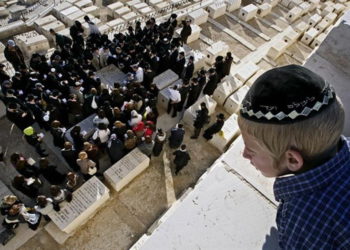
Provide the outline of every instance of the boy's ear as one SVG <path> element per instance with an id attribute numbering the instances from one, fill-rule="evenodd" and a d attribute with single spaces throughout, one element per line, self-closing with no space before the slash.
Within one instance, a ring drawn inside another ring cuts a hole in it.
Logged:
<path id="1" fill-rule="evenodd" d="M 299 171 L 302 167 L 304 163 L 303 157 L 302 156 L 298 151 L 291 149 L 290 149 L 285 152 L 285 160 L 287 167 L 291 172 L 295 172 Z"/>

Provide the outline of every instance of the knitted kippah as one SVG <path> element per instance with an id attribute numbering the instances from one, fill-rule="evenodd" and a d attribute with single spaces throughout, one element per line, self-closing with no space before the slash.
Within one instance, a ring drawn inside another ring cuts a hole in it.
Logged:
<path id="1" fill-rule="evenodd" d="M 335 93 L 332 87 L 320 76 L 304 67 L 296 65 L 289 65 L 267 71 L 256 80 L 246 95 L 242 103 L 240 111 L 242 117 L 256 122 L 282 124 L 285 123 L 292 123 L 306 119 L 314 115 L 319 113 L 335 100 Z"/>

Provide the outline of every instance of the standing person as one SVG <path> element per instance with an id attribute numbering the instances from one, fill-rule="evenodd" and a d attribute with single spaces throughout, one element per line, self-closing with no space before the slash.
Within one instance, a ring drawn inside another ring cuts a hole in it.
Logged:
<path id="1" fill-rule="evenodd" d="M 175 64 L 173 69 L 175 73 L 179 75 L 180 78 L 182 78 L 182 74 L 185 66 L 186 61 L 185 57 L 185 53 L 184 52 L 180 52 L 177 59 L 176 58 Z"/>
<path id="2" fill-rule="evenodd" d="M 63 51 L 66 45 L 71 46 L 72 42 L 72 40 L 68 37 L 64 35 L 62 35 L 56 32 L 52 29 L 49 30 L 49 31 L 52 36 L 55 37 L 56 46 L 59 47 L 60 50 Z"/>
<path id="3" fill-rule="evenodd" d="M 175 170 L 175 175 L 177 175 L 179 171 L 187 165 L 191 158 L 186 149 L 186 145 L 184 144 L 182 144 L 180 149 L 175 151 L 173 154 L 174 155 L 175 155 L 174 163 L 176 167 Z"/>
<path id="4" fill-rule="evenodd" d="M 182 78 L 186 81 L 188 81 L 192 78 L 194 71 L 194 57 L 192 56 L 190 56 L 187 64 L 185 69 L 184 78 Z"/>
<path id="5" fill-rule="evenodd" d="M 142 143 L 139 144 L 138 147 L 142 153 L 143 153 L 149 157 L 151 157 L 153 148 L 154 146 L 154 141 L 153 141 L 151 136 L 144 136 L 146 137 L 142 138 L 143 139 Z"/>
<path id="6" fill-rule="evenodd" d="M 157 157 L 158 156 L 159 156 L 163 149 L 163 146 L 165 142 L 166 136 L 162 129 L 158 129 L 158 130 L 155 137 L 155 143 L 153 149 L 153 155 Z"/>
<path id="7" fill-rule="evenodd" d="M 51 131 L 50 131 L 53 137 L 53 142 L 55 146 L 61 148 L 64 146 L 65 140 L 64 135 L 65 137 L 66 127 L 65 129 L 62 125 L 61 127 L 61 122 L 57 120 L 53 120 L 51 124 Z"/>
<path id="8" fill-rule="evenodd" d="M 38 154 L 42 157 L 46 157 L 49 155 L 45 152 L 47 151 L 42 147 L 43 134 L 37 134 L 34 130 L 34 128 L 30 126 L 30 127 L 25 128 L 23 131 L 25 140 L 27 141 L 27 143 L 33 146 Z"/>
<path id="9" fill-rule="evenodd" d="M 52 185 L 50 188 L 50 192 L 52 197 L 53 203 L 53 207 L 55 211 L 60 211 L 60 203 L 65 202 L 63 201 L 71 202 L 73 197 L 72 198 L 72 193 L 70 192 L 66 189 L 60 188 L 60 187 L 56 185 Z"/>
<path id="10" fill-rule="evenodd" d="M 189 81 L 185 80 L 184 80 L 183 84 L 179 90 L 181 96 L 181 100 L 177 105 L 177 111 L 180 112 L 182 111 L 187 98 L 188 94 L 190 90 L 190 86 Z"/>
<path id="11" fill-rule="evenodd" d="M 48 160 L 46 157 L 42 157 L 39 161 L 39 165 L 40 171 L 41 173 L 44 177 L 50 184 L 57 185 L 61 184 L 64 181 L 65 177 L 66 176 L 58 171 L 57 170 L 57 166 L 53 165 L 50 165 Z"/>
<path id="12" fill-rule="evenodd" d="M 204 131 L 203 137 L 207 140 L 208 140 L 212 139 L 213 135 L 221 131 L 222 128 L 224 124 L 224 118 L 225 120 L 224 114 L 220 113 L 221 114 L 217 115 L 217 119 L 215 123 L 213 124 L 208 128 Z"/>
<path id="13" fill-rule="evenodd" d="M 36 204 L 34 207 L 35 211 L 40 212 L 38 213 L 42 214 L 46 221 L 51 221 L 50 217 L 48 215 L 52 212 L 54 211 L 53 206 L 53 201 L 51 198 L 47 198 L 47 197 L 43 195 L 39 195 L 36 199 Z"/>
<path id="14" fill-rule="evenodd" d="M 230 73 L 231 66 L 233 61 L 233 58 L 231 52 L 227 52 L 226 56 L 224 60 L 223 71 L 223 77 L 229 75 Z"/>
<path id="15" fill-rule="evenodd" d="M 176 85 L 172 87 L 174 88 L 169 88 L 168 90 L 170 94 L 169 97 L 169 101 L 167 111 L 167 112 L 169 115 L 172 109 L 173 109 L 173 112 L 172 117 L 176 117 L 177 115 L 178 108 L 177 106 L 181 101 L 181 95 L 178 89 L 178 86 Z"/>
<path id="16" fill-rule="evenodd" d="M 24 57 L 22 52 L 18 46 L 17 46 L 13 40 L 8 40 L 7 45 L 4 51 L 4 55 L 7 61 L 8 60 L 10 62 L 16 71 L 20 71 L 21 68 L 26 68 L 25 62 L 24 61 Z"/>
<path id="17" fill-rule="evenodd" d="M 201 130 L 208 121 L 209 117 L 208 112 L 209 112 L 204 102 L 203 101 L 200 105 L 201 109 L 196 111 L 197 114 L 194 123 L 194 135 L 190 137 L 192 138 L 190 139 L 194 139 L 198 138 L 199 135 Z"/>
<path id="18" fill-rule="evenodd" d="M 96 42 L 95 39 L 99 41 L 100 40 L 100 36 L 101 34 L 99 30 L 99 29 L 96 24 L 92 22 L 88 16 L 84 16 L 84 20 L 88 23 L 89 29 L 89 35 L 92 41 L 95 42 Z"/>
<path id="19" fill-rule="evenodd" d="M 277 224 L 280 249 L 350 249 L 350 187 L 350 143 L 348 138 L 341 136 L 344 126 L 345 114 L 343 105 L 330 84 L 324 79 L 315 73 L 304 67 L 295 65 L 289 65 L 267 71 L 255 81 L 243 100 L 238 119 L 238 123 L 240 128 L 245 146 L 243 154 L 265 177 L 275 177 L 274 190 L 275 199 L 280 202 L 277 212 Z"/>
<path id="20" fill-rule="evenodd" d="M 175 149 L 179 147 L 182 143 L 184 138 L 185 131 L 182 124 L 178 124 L 173 128 L 171 129 L 171 133 L 169 139 L 169 144 L 170 148 Z"/>
<path id="21" fill-rule="evenodd" d="M 124 146 L 123 141 L 122 141 L 118 138 L 116 134 L 112 134 L 107 144 L 107 152 L 111 161 L 112 165 L 113 164 L 119 161 L 124 155 Z"/>
<path id="22" fill-rule="evenodd" d="M 80 168 L 81 173 L 83 174 L 85 179 L 87 180 L 97 173 L 97 170 L 96 163 L 90 159 L 89 159 L 87 154 L 85 151 L 81 151 L 78 156 L 77 163 Z"/>
<path id="23" fill-rule="evenodd" d="M 72 172 L 68 172 L 67 175 L 66 189 L 71 192 L 73 193 L 76 190 L 84 183 L 84 181 L 82 177 L 76 173 Z"/>
<path id="24" fill-rule="evenodd" d="M 218 79 L 218 81 L 219 83 L 224 76 L 224 63 L 223 59 L 224 60 L 223 56 L 218 56 L 217 58 L 216 56 L 215 63 L 215 69 Z"/>
<path id="25" fill-rule="evenodd" d="M 188 95 L 188 99 L 185 108 L 186 109 L 193 105 L 197 100 L 200 94 L 201 89 L 200 88 L 200 84 L 199 86 L 198 79 L 196 78 L 192 78 L 192 82 L 190 86 L 189 94 Z"/>
<path id="26" fill-rule="evenodd" d="M 183 27 L 180 34 L 181 40 L 183 44 L 187 44 L 187 40 L 188 38 L 192 33 L 192 29 L 190 25 L 191 21 L 192 20 L 187 20 L 185 21 L 186 20 L 182 21 L 182 25 Z"/>
<path id="27" fill-rule="evenodd" d="M 206 85 L 203 90 L 203 94 L 211 96 L 214 92 L 217 87 L 218 81 L 218 77 L 216 73 L 215 69 L 211 68 L 209 71 L 209 79 Z"/>
<path id="28" fill-rule="evenodd" d="M 72 143 L 67 141 L 67 142 L 64 143 L 64 146 L 62 150 L 61 149 L 61 153 L 63 157 L 71 168 L 76 171 L 80 168 L 79 167 L 76 162 L 77 157 L 78 159 L 78 154 L 77 152 L 73 147 Z"/>

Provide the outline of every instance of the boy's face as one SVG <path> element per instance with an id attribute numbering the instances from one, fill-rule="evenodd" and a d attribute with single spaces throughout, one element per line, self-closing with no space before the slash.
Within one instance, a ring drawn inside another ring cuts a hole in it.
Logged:
<path id="1" fill-rule="evenodd" d="M 243 153 L 243 157 L 251 161 L 249 162 L 266 177 L 276 177 L 282 175 L 285 171 L 281 163 L 276 164 L 274 160 L 268 150 L 259 145 L 258 141 L 252 136 L 242 131 L 242 135 L 245 146 Z"/>

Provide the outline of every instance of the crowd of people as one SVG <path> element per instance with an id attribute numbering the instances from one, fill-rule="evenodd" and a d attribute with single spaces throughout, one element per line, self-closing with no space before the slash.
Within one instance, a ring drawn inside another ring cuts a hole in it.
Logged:
<path id="1" fill-rule="evenodd" d="M 3 201 L 5 220 L 4 224 L 11 228 L 15 228 L 23 217 L 34 230 L 42 215 L 48 220 L 47 214 L 53 209 L 57 211 L 61 202 L 71 200 L 73 191 L 92 176 L 103 177 L 100 171 L 100 158 L 102 154 L 107 153 L 112 164 L 118 161 L 126 154 L 137 147 L 149 157 L 160 155 L 167 137 L 165 131 L 156 128 L 158 115 L 157 104 L 158 89 L 153 83 L 153 77 L 169 69 L 178 74 L 183 81 L 182 86 L 176 86 L 171 90 L 168 113 L 172 111 L 174 117 L 180 111 L 194 104 L 202 93 L 212 95 L 221 79 L 229 73 L 233 58 L 229 52 L 226 57 L 217 56 L 215 65 L 207 71 L 203 69 L 194 74 L 194 59 L 191 55 L 187 60 L 182 48 L 191 34 L 191 22 L 186 20 L 181 22 L 182 31 L 179 37 L 174 36 L 175 30 L 178 26 L 176 14 L 172 14 L 168 20 L 158 25 L 153 17 L 147 21 L 143 29 L 138 21 L 134 27 L 130 26 L 125 34 L 121 33 L 115 34 L 113 40 L 108 39 L 108 35 L 100 34 L 97 26 L 86 16 L 85 20 L 89 26 L 89 35 L 85 40 L 83 27 L 78 20 L 70 28 L 70 38 L 50 30 L 55 39 L 56 51 L 48 58 L 39 54 L 33 54 L 27 66 L 20 48 L 10 39 L 5 49 L 5 57 L 13 66 L 16 71 L 12 78 L 4 71 L 4 65 L 0 65 L 1 98 L 6 106 L 7 118 L 23 131 L 24 139 L 40 154 L 39 166 L 32 164 L 20 153 L 11 154 L 11 163 L 20 174 L 13 179 L 13 187 L 29 197 L 36 199 L 37 205 L 30 209 L 15 197 L 5 197 Z M 184 134 L 183 124 L 179 124 L 170 131 L 169 144 L 172 149 L 176 149 L 174 162 L 176 175 L 191 159 L 182 142 Z M 43 143 L 45 132 L 50 132 L 55 146 L 60 148 L 62 155 L 72 171 L 67 173 L 61 173 L 48 160 L 48 153 Z M 128 76 L 123 82 L 115 82 L 113 86 L 106 87 L 96 75 L 96 71 L 110 64 L 114 65 Z M 197 138 L 204 125 L 208 123 L 208 111 L 203 102 L 194 122 L 195 132 L 192 138 Z M 85 130 L 76 124 L 94 114 L 93 122 L 96 128 L 91 137 L 87 136 Z M 213 134 L 219 132 L 224 122 L 224 115 L 220 114 L 217 122 L 204 132 L 204 137 L 209 140 Z M 41 176 L 51 184 L 51 197 L 45 197 L 39 192 L 42 183 Z M 39 132 L 35 127 L 39 127 L 43 132 Z M 70 140 L 67 135 L 70 127 Z"/>

